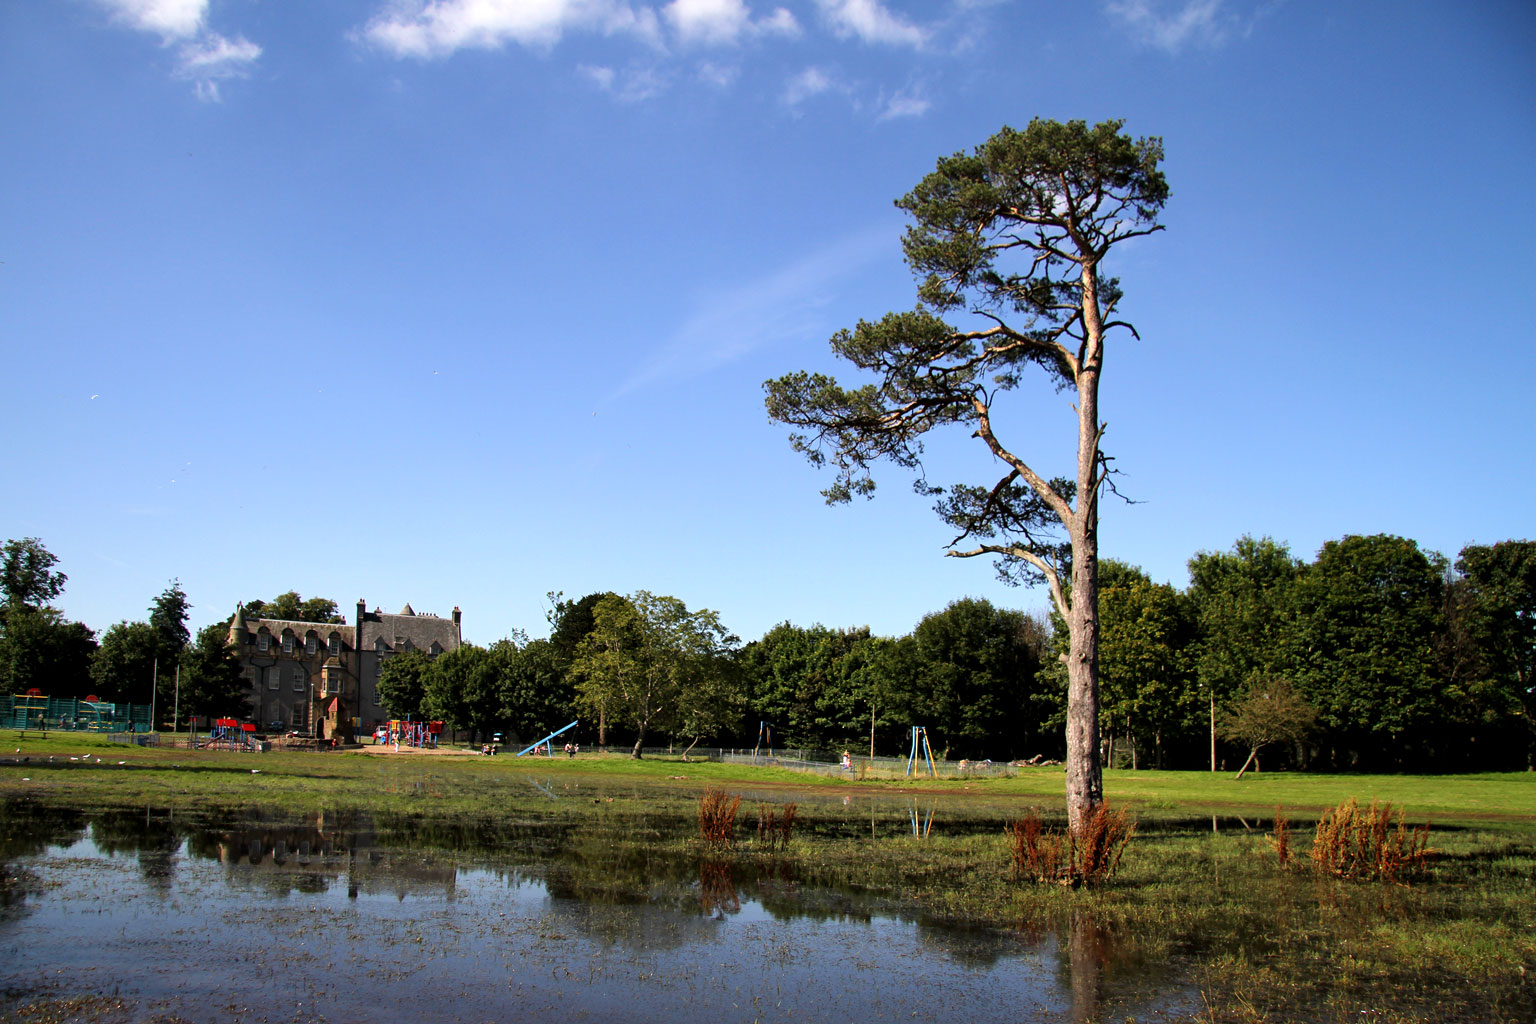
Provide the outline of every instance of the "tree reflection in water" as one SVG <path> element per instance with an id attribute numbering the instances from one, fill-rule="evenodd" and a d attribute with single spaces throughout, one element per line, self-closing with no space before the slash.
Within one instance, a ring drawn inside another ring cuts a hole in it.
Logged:
<path id="1" fill-rule="evenodd" d="M 691 807 L 571 813 L 591 798 L 551 800 L 539 792 L 543 815 L 521 808 L 496 820 L 330 811 L 301 818 L 276 811 L 192 814 L 123 809 L 84 812 L 15 804 L 6 806 L 0 846 L 9 878 L 35 878 L 0 894 L 0 939 L 17 952 L 0 970 L 0 990 L 23 993 L 43 973 L 76 971 L 190 1021 L 213 1020 L 234 1000 L 251 1008 L 301 1002 L 319 1018 L 346 1019 L 359 1004 L 407 1005 L 424 986 L 439 994 L 418 1018 L 477 1020 L 554 1008 L 605 1018 L 689 1011 L 713 1016 L 843 1020 L 965 1012 L 973 1019 L 1098 1020 L 1105 1007 L 1141 1013 L 1147 1002 L 1107 999 L 1105 963 L 1119 955 L 1114 931 L 1086 912 L 1013 930 L 957 927 L 885 889 L 842 878 L 811 860 L 748 854 L 709 857 L 676 837 L 690 833 Z M 917 842 L 957 822 L 901 799 L 870 813 L 879 841 Z M 864 806 L 837 807 L 806 825 L 826 835 L 864 836 Z M 136 872 L 112 869 L 136 857 Z"/>

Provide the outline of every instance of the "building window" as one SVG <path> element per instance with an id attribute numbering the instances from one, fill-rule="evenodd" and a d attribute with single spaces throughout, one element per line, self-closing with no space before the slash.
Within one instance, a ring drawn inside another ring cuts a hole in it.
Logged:
<path id="1" fill-rule="evenodd" d="M 294 639 L 293 634 L 289 631 L 285 630 L 282 637 L 282 651 L 286 654 L 291 654 L 294 649 Z"/>
<path id="2" fill-rule="evenodd" d="M 339 656 L 340 652 L 341 642 L 338 635 L 333 634 L 329 637 L 328 654 L 333 657 Z"/>
<path id="3" fill-rule="evenodd" d="M 315 634 L 312 632 L 306 635 L 305 648 L 305 654 L 312 657 L 316 652 L 318 642 Z"/>
<path id="4" fill-rule="evenodd" d="M 292 683 L 294 691 L 298 692 L 302 692 L 305 688 L 306 681 L 304 672 L 295 666 L 292 671 Z"/>
<path id="5" fill-rule="evenodd" d="M 269 690 L 277 690 L 280 682 L 279 672 L 278 667 L 274 666 L 267 669 L 267 684 Z"/>
<path id="6" fill-rule="evenodd" d="M 264 652 L 269 649 L 270 641 L 270 636 L 264 629 L 259 633 L 257 642 L 259 651 Z"/>

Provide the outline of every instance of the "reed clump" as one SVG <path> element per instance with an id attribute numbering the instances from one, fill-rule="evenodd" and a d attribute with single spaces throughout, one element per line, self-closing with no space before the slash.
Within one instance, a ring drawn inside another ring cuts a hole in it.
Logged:
<path id="1" fill-rule="evenodd" d="M 776 811 L 771 804 L 759 803 L 757 823 L 757 840 L 760 847 L 769 852 L 786 849 L 792 836 L 797 812 L 797 804 L 790 801 Z"/>
<path id="2" fill-rule="evenodd" d="M 1281 807 L 1277 804 L 1272 832 L 1267 837 L 1282 869 L 1289 868 L 1292 859 L 1290 847 L 1291 831 L 1288 818 Z"/>
<path id="3" fill-rule="evenodd" d="M 709 788 L 701 795 L 698 810 L 698 818 L 701 840 L 707 847 L 718 848 L 730 847 L 734 844 L 736 820 L 741 797 L 730 795 L 719 789 Z"/>
<path id="4" fill-rule="evenodd" d="M 1088 812 L 1079 831 L 1046 827 L 1036 810 L 1006 825 L 1014 877 L 1039 882 L 1046 881 L 1066 885 L 1095 887 L 1108 881 L 1117 870 L 1125 848 L 1135 833 L 1135 825 L 1124 808 L 1111 809 L 1102 805 Z"/>
<path id="5" fill-rule="evenodd" d="M 1349 880 L 1374 880 L 1394 882 L 1411 872 L 1421 869 L 1432 852 L 1428 846 L 1429 822 L 1411 828 L 1406 824 L 1403 812 L 1390 804 L 1374 801 L 1364 809 L 1352 798 L 1323 814 L 1317 825 L 1311 856 L 1314 866 L 1319 872 Z"/>

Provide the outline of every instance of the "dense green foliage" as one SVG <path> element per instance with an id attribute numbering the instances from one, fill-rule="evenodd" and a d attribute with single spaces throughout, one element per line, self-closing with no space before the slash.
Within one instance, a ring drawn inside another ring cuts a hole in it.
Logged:
<path id="1" fill-rule="evenodd" d="M 1106 558 L 1100 566 L 1100 720 L 1107 764 L 1130 768 L 1205 768 L 1214 752 L 1218 766 L 1235 772 L 1257 747 L 1265 769 L 1443 771 L 1527 768 L 1536 757 L 1536 542 L 1522 540 L 1464 547 L 1454 563 L 1403 538 L 1380 535 L 1331 540 L 1307 563 L 1270 538 L 1241 537 L 1227 551 L 1202 551 L 1191 557 L 1186 590 L 1153 581 L 1138 567 Z M 528 742 L 580 718 L 575 738 L 590 746 L 606 709 L 610 743 L 751 748 L 765 723 L 777 749 L 905 755 L 912 725 L 925 725 L 936 753 L 954 759 L 1060 758 L 1065 697 L 1063 624 L 968 597 L 925 616 L 905 636 L 877 636 L 868 629 L 779 623 L 758 639 L 739 646 L 714 612 L 691 612 L 676 598 L 596 592 L 573 602 L 552 595 L 551 639 L 509 638 L 432 658 L 418 651 L 386 659 L 378 690 L 392 716 L 430 717 L 481 738 L 494 730 Z M 8 543 L 11 560 L 29 559 L 36 571 L 14 570 L 0 610 L 0 678 L 7 691 L 149 703 L 154 678 L 159 719 L 169 723 L 180 671 L 180 715 L 244 715 L 249 694 L 221 617 L 186 642 L 188 605 L 176 581 L 150 603 L 146 621 L 116 623 L 99 637 L 42 600 L 56 598 L 65 578 L 39 541 Z M 333 609 L 334 603 L 288 593 L 262 610 Z M 630 682 L 643 677 L 651 688 L 645 698 Z"/>
<path id="2" fill-rule="evenodd" d="M 270 601 L 258 599 L 244 602 L 243 607 L 248 617 L 333 624 L 345 624 L 346 619 L 338 613 L 336 602 L 330 599 L 317 597 L 305 599 L 296 591 L 289 590 Z"/>

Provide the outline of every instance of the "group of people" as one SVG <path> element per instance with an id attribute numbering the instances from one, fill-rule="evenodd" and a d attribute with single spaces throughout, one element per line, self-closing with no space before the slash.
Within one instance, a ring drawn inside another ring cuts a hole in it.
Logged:
<path id="1" fill-rule="evenodd" d="M 579 751 L 579 744 L 567 742 L 564 748 L 566 754 L 568 758 L 573 758 Z"/>
<path id="2" fill-rule="evenodd" d="M 493 756 L 497 754 L 499 750 L 499 745 L 495 743 L 486 743 L 482 745 L 480 753 L 484 756 Z"/>

